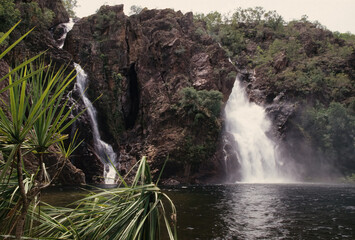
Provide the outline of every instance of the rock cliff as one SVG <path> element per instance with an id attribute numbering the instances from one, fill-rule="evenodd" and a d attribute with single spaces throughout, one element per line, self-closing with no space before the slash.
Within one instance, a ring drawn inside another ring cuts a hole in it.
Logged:
<path id="1" fill-rule="evenodd" d="M 125 16 L 122 5 L 112 7 L 104 6 L 94 15 L 84 18 L 77 22 L 67 38 L 64 48 L 73 55 L 74 61 L 80 63 L 87 73 L 89 78 L 88 95 L 92 101 L 102 95 L 94 104 L 98 112 L 99 124 L 103 139 L 112 144 L 118 155 L 122 173 L 126 172 L 141 156 L 147 155 L 154 173 L 158 172 L 167 158 L 168 160 L 163 177 L 174 179 L 173 182 L 192 183 L 215 181 L 220 177 L 224 167 L 217 156 L 219 136 L 223 123 L 221 116 L 214 118 L 208 113 L 198 115 L 182 105 L 182 90 L 191 87 L 198 91 L 220 91 L 223 102 L 227 100 L 233 86 L 236 74 L 236 70 L 230 62 L 224 50 L 208 36 L 203 27 L 194 24 L 192 13 L 183 14 L 169 9 L 161 10 L 144 10 L 139 15 Z M 92 176 L 102 174 L 102 168 L 92 168 L 92 161 L 98 163 L 93 153 L 86 152 L 81 159 L 76 159 L 76 164 L 86 172 L 94 171 L 87 180 L 96 181 Z M 78 124 L 85 136 L 87 146 L 92 146 L 86 119 Z"/>
<path id="2" fill-rule="evenodd" d="M 60 23 L 69 21 L 69 16 L 62 4 L 61 0 L 50 0 L 52 1 L 38 0 L 29 1 L 21 0 L 17 0 L 15 2 L 16 6 L 19 10 L 22 21 L 10 36 L 9 42 L 13 42 L 16 40 L 23 34 L 35 26 L 37 27 L 22 41 L 0 61 L 0 77 L 4 76 L 8 71 L 9 67 L 23 60 L 36 55 L 42 52 L 46 51 L 45 59 L 48 63 L 51 62 L 57 67 L 63 65 L 69 65 L 68 71 L 74 67 L 70 65 L 72 57 L 67 51 L 59 48 L 57 43 L 53 38 L 51 31 L 54 28 Z M 66 162 L 64 169 L 58 181 L 63 184 L 84 184 L 85 182 L 84 173 L 69 162 Z M 48 170 L 51 173 L 56 170 L 56 158 L 53 156 L 49 156 L 47 164 Z M 41 16 L 49 9 L 53 14 L 53 17 L 50 22 L 43 24 Z M 6 101 L 7 97 L 6 92 L 1 95 Z M 36 13 L 30 12 L 34 9 L 38 11 Z M 2 81 L 1 85 L 4 86 L 6 81 Z M 8 29 L 13 26 L 7 26 Z M 30 164 L 30 160 L 26 162 Z"/>

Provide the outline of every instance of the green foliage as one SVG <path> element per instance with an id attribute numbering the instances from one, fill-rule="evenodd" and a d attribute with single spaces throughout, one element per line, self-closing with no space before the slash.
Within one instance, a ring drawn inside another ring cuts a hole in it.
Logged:
<path id="1" fill-rule="evenodd" d="M 54 13 L 50 10 L 46 8 L 43 9 L 39 6 L 37 2 L 22 2 L 18 4 L 18 9 L 19 9 L 21 13 L 22 23 L 23 21 L 21 28 L 24 29 L 28 29 L 34 26 L 38 28 L 48 29 L 51 25 L 52 21 L 54 17 Z"/>
<path id="2" fill-rule="evenodd" d="M 198 36 L 202 36 L 206 35 L 206 30 L 201 27 L 199 27 L 195 30 L 195 34 Z"/>
<path id="3" fill-rule="evenodd" d="M 74 8 L 77 8 L 78 7 L 77 2 L 77 0 L 62 0 L 62 2 L 66 10 L 71 18 L 77 17 L 76 16 L 76 12 L 75 14 Z"/>
<path id="4" fill-rule="evenodd" d="M 347 96 L 351 96 L 352 92 L 352 89 L 354 89 L 354 81 L 350 79 L 348 75 L 343 73 L 335 74 L 332 73 L 331 75 L 327 77 L 327 81 L 332 88 L 330 89 L 329 90 L 331 98 L 336 101 L 343 101 Z"/>
<path id="5" fill-rule="evenodd" d="M 222 101 L 222 94 L 218 91 L 213 90 L 209 91 L 203 90 L 197 90 L 191 87 L 187 87 L 182 89 L 180 93 L 181 97 L 178 112 L 182 111 L 182 113 L 187 115 L 186 119 L 190 134 L 187 135 L 181 144 L 179 152 L 180 155 L 175 157 L 175 160 L 181 164 L 187 164 L 185 171 L 185 175 L 188 177 L 191 173 L 195 172 L 202 163 L 207 159 L 209 159 L 215 150 L 217 138 L 220 131 L 220 123 L 218 119 L 220 114 Z"/>
<path id="6" fill-rule="evenodd" d="M 219 30 L 219 38 L 223 46 L 228 49 L 228 51 L 233 53 L 232 55 L 239 53 L 246 47 L 245 40 L 245 36 L 243 32 L 236 26 L 231 25 L 227 25 Z"/>
<path id="7" fill-rule="evenodd" d="M 301 103 L 305 101 L 310 105 L 309 109 L 302 114 L 302 120 L 295 118 L 295 124 L 299 126 L 318 150 L 318 152 L 325 152 L 329 161 L 337 162 L 339 166 L 343 167 L 352 165 L 351 169 L 355 169 L 355 163 L 351 163 L 350 156 L 355 154 L 349 150 L 354 149 L 354 132 L 353 132 L 355 104 L 354 96 L 355 92 L 355 70 L 353 63 L 355 48 L 355 35 L 348 33 L 332 33 L 318 22 L 310 22 L 307 16 L 303 16 L 300 20 L 295 20 L 287 23 L 274 11 L 266 11 L 262 7 L 243 9 L 239 8 L 229 16 L 223 16 L 216 11 L 206 15 L 202 14 L 195 15 L 195 21 L 205 21 L 207 33 L 220 43 L 227 52 L 232 61 L 237 63 L 241 69 L 246 68 L 250 70 L 255 70 L 258 86 L 271 94 L 280 93 L 286 94 L 288 100 Z M 187 111 L 194 114 L 196 124 L 201 121 L 202 117 L 197 115 L 198 97 L 190 91 L 190 101 L 185 101 Z M 336 129 L 340 126 L 347 126 L 343 128 Z M 345 157 L 340 153 L 344 152 Z M 336 134 L 337 130 L 340 134 Z"/>
<path id="8" fill-rule="evenodd" d="M 195 21 L 204 21 L 206 24 L 206 28 L 209 33 L 211 33 L 212 36 L 216 33 L 218 32 L 219 28 L 223 23 L 222 19 L 222 15 L 219 12 L 215 11 L 216 12 L 211 12 L 206 15 L 204 14 L 196 14 L 194 17 Z"/>
<path id="9" fill-rule="evenodd" d="M 276 39 L 269 45 L 268 49 L 264 50 L 259 47 L 257 49 L 255 57 L 253 59 L 253 63 L 257 66 L 259 66 L 265 64 L 271 64 L 275 59 L 275 58 L 281 54 L 285 54 L 287 58 L 287 60 L 293 62 L 293 63 L 301 61 L 305 57 L 304 53 L 299 50 L 302 49 L 302 44 L 296 39 L 288 39 L 286 40 Z"/>
<path id="10" fill-rule="evenodd" d="M 231 18 L 232 23 L 236 24 L 239 23 L 246 23 L 251 24 L 249 23 L 258 24 L 263 24 L 266 26 L 270 27 L 275 30 L 276 30 L 281 26 L 283 25 L 284 21 L 282 17 L 275 11 L 267 11 L 261 7 L 256 7 L 254 8 L 250 8 L 246 9 L 238 8 L 233 14 Z"/>
<path id="11" fill-rule="evenodd" d="M 162 222 L 168 234 L 169 239 L 177 239 L 176 230 L 176 209 L 170 198 L 157 187 L 157 183 L 154 184 L 146 158 L 144 156 L 139 163 L 133 183 L 130 186 L 121 178 L 124 187 L 119 187 L 112 189 L 100 189 L 99 192 L 92 192 L 86 197 L 73 204 L 74 208 L 56 208 L 47 205 L 42 207 L 42 214 L 38 220 L 41 224 L 34 230 L 34 236 L 40 236 L 53 239 L 86 239 L 90 240 L 101 239 L 149 239 L 153 240 L 162 238 L 161 232 Z M 167 214 L 171 212 L 171 220 L 168 219 Z M 169 206 L 170 210 L 166 207 Z"/>
<path id="12" fill-rule="evenodd" d="M 209 91 L 205 90 L 197 90 L 191 87 L 181 89 L 181 97 L 180 104 L 182 108 L 186 110 L 188 114 L 196 115 L 197 113 L 201 113 L 210 118 L 214 118 L 214 119 L 219 117 L 222 101 L 222 94 L 218 91 L 213 90 Z M 198 117 L 201 118 L 201 116 Z"/>
<path id="13" fill-rule="evenodd" d="M 14 4 L 14 0 L 1 0 L 0 3 L 0 32 L 4 32 L 6 31 L 13 26 L 17 22 L 20 20 L 20 12 L 17 8 L 16 10 L 16 5 Z"/>
<path id="14" fill-rule="evenodd" d="M 6 38 L 7 39 L 3 39 L 5 40 L 0 43 L 0 47 L 6 47 L 4 48 L 8 47 L 8 39 Z M 5 34 L 5 33 L 0 32 L 0 38 L 2 38 Z"/>
<path id="15" fill-rule="evenodd" d="M 61 134 L 76 118 L 66 121 L 72 109 L 67 109 L 65 105 L 61 103 L 64 91 L 75 78 L 73 70 L 68 76 L 63 73 L 67 70 L 63 67 L 56 71 L 42 62 L 38 65 L 34 64 L 36 59 L 40 59 L 40 54 L 14 67 L 0 81 L 8 80 L 7 86 L 1 89 L 0 93 L 7 92 L 8 99 L 3 99 L 0 109 L 0 148 L 3 158 L 0 162 L 0 191 L 5 201 L 1 206 L 0 214 L 7 217 L 0 219 L 0 235 L 14 234 L 18 240 L 24 233 L 25 227 L 31 229 L 34 220 L 28 214 L 29 209 L 36 207 L 38 195 L 42 189 L 48 186 L 60 172 L 61 167 L 57 167 L 54 175 L 49 176 L 43 158 L 46 151 L 52 146 L 56 147 L 68 136 Z M 28 32 L 0 54 L 0 59 L 30 33 Z M 0 38 L 0 44 L 14 29 L 16 25 Z M 25 159 L 31 162 L 32 168 L 26 168 Z M 58 162 L 63 167 L 66 161 Z M 29 155 L 37 157 L 30 159 Z M 10 196 L 8 190 L 12 191 Z"/>
<path id="16" fill-rule="evenodd" d="M 342 166 L 355 167 L 355 163 L 353 161 L 353 156 L 355 156 L 355 116 L 341 104 L 333 101 L 327 108 L 321 105 L 313 108 L 309 108 L 303 113 L 302 120 L 302 126 L 308 135 L 310 140 L 322 155 L 329 159 L 338 159 L 338 165 Z"/>
<path id="17" fill-rule="evenodd" d="M 193 138 L 189 136 L 185 138 L 183 148 L 184 159 L 183 162 L 187 164 L 191 164 L 193 167 L 197 167 L 201 163 L 202 163 L 211 156 L 215 148 L 213 145 L 213 142 L 212 142 L 207 139 L 205 139 L 205 141 L 201 143 L 196 143 L 193 139 Z"/>
<path id="18" fill-rule="evenodd" d="M 274 11 L 266 11 L 260 7 L 252 8 L 245 9 L 239 8 L 233 13 L 231 17 L 227 16 L 223 16 L 217 11 L 206 14 L 199 14 L 195 15 L 195 21 L 204 21 L 206 24 L 206 30 L 212 37 L 221 43 L 232 56 L 241 52 L 246 46 L 246 42 L 248 37 L 257 35 L 263 37 L 264 33 L 264 29 L 271 29 L 271 30 L 279 33 L 282 29 L 284 22 L 281 16 Z M 253 27 L 253 31 L 244 31 L 245 24 L 249 24 Z"/>
<path id="19" fill-rule="evenodd" d="M 236 79 L 237 75 L 237 73 L 233 71 L 231 72 L 229 72 L 227 76 L 228 79 L 234 79 L 232 80 Z"/>
<path id="20" fill-rule="evenodd" d="M 343 33 L 337 32 L 332 33 L 334 34 L 334 36 L 340 39 L 342 39 L 348 42 L 352 42 L 351 43 L 355 44 L 355 34 L 353 34 L 350 32 Z"/>
<path id="21" fill-rule="evenodd" d="M 105 9 L 106 8 L 101 8 L 97 11 L 96 18 L 95 28 L 97 31 L 101 31 L 105 29 L 109 26 L 115 23 L 117 24 L 116 19 L 116 14 L 114 11 Z"/>

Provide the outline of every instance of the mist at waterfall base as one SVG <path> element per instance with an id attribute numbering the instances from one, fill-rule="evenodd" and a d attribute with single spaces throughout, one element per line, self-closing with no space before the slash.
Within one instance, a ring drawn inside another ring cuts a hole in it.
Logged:
<path id="1" fill-rule="evenodd" d="M 239 78 L 237 78 L 234 85 L 233 89 L 225 108 L 226 128 L 226 132 L 233 137 L 227 144 L 232 145 L 236 155 L 236 159 L 240 168 L 236 178 L 239 181 L 253 183 L 274 183 L 291 182 L 295 181 L 292 167 L 282 157 L 278 144 L 272 139 L 271 132 L 271 122 L 268 118 L 264 108 L 252 102 L 247 98 L 245 89 L 241 85 Z M 234 172 L 230 172 L 227 167 L 227 174 L 237 174 Z M 226 161 L 226 166 L 229 164 Z"/>
<path id="2" fill-rule="evenodd" d="M 104 172 L 103 177 L 104 175 L 105 184 L 114 184 L 116 177 L 116 172 L 115 168 L 117 164 L 116 160 L 117 158 L 116 154 L 113 150 L 112 146 L 102 140 L 100 134 L 97 121 L 97 114 L 95 109 L 91 102 L 88 98 L 85 93 L 85 89 L 87 84 L 87 79 L 88 79 L 87 75 L 78 63 L 74 63 L 75 67 L 77 71 L 77 81 L 75 86 L 79 91 L 81 98 L 84 103 L 87 109 L 86 113 L 87 112 L 90 118 L 91 128 L 92 128 L 94 145 L 95 150 L 101 161 L 104 165 Z"/>

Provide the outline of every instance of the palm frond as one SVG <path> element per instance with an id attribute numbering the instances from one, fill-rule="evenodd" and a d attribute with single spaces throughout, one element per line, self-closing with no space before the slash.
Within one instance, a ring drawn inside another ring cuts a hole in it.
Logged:
<path id="1" fill-rule="evenodd" d="M 168 212 L 165 207 L 166 201 L 170 207 L 169 212 L 176 220 L 176 209 L 170 198 L 165 194 L 153 183 L 146 158 L 144 156 L 139 163 L 134 181 L 130 187 L 119 187 L 112 189 L 101 189 L 100 192 L 92 192 L 86 197 L 74 203 L 75 208 L 55 208 L 48 205 L 41 210 L 46 213 L 44 217 L 38 219 L 41 223 L 36 230 L 38 235 L 48 237 L 54 237 L 58 239 L 88 239 L 92 240 L 99 239 L 149 239 L 153 240 L 162 238 L 160 229 L 162 220 L 170 239 L 177 239 L 175 226 L 175 222 L 168 221 Z"/>

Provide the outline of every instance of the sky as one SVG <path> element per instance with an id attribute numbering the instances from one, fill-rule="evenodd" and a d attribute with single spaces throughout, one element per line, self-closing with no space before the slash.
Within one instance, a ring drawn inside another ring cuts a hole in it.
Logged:
<path id="1" fill-rule="evenodd" d="M 130 6 L 135 5 L 151 9 L 158 8 L 156 9 L 171 8 L 175 10 L 180 10 L 185 13 L 191 11 L 195 13 L 208 13 L 212 11 L 217 11 L 226 14 L 233 11 L 239 7 L 246 8 L 260 6 L 267 10 L 275 10 L 287 21 L 297 19 L 301 19 L 302 15 L 307 15 L 310 21 L 318 21 L 332 31 L 347 32 L 355 33 L 355 0 L 78 0 L 79 7 L 75 10 L 79 18 L 93 14 L 102 5 L 111 5 L 124 4 L 124 12 L 128 15 L 130 12 Z"/>

